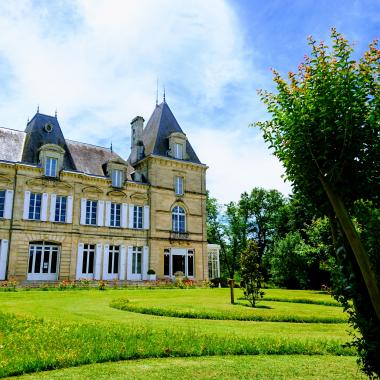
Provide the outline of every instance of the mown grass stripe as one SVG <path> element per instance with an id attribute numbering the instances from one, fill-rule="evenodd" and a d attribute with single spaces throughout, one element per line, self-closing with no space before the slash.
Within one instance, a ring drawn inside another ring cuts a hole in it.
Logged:
<path id="1" fill-rule="evenodd" d="M 333 339 L 308 339 L 285 337 L 263 336 L 252 339 L 234 334 L 227 334 L 223 337 L 210 333 L 200 332 L 193 328 L 176 329 L 145 326 L 125 326 L 121 324 L 71 323 L 54 322 L 33 318 L 20 318 L 10 314 L 0 313 L 0 377 L 99 362 L 113 361 L 142 358 L 167 357 L 207 356 L 224 355 L 247 355 L 272 354 L 287 355 L 291 354 L 322 355 L 329 354 L 351 356 L 355 355 L 355 351 L 351 348 L 341 346 L 343 342 Z"/>
<path id="2" fill-rule="evenodd" d="M 114 308 L 126 311 L 144 314 L 168 317 L 198 319 L 223 320 L 253 321 L 260 322 L 282 322 L 305 323 L 347 323 L 347 317 L 326 317 L 289 315 L 278 315 L 274 314 L 262 315 L 249 314 L 227 313 L 209 310 L 178 310 L 166 308 L 140 306 L 132 303 L 127 299 L 120 298 L 110 302 L 110 306 Z"/>

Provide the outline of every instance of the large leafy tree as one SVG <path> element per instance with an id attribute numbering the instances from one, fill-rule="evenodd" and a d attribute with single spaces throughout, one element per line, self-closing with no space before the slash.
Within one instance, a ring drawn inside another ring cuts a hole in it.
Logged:
<path id="1" fill-rule="evenodd" d="M 277 231 L 278 225 L 281 215 L 282 208 L 285 204 L 285 198 L 278 190 L 268 190 L 258 187 L 254 187 L 250 193 L 245 192 L 241 196 L 239 203 L 240 213 L 243 219 L 243 226 L 246 239 L 251 239 L 257 242 L 260 261 L 264 253 Z"/>
<path id="2" fill-rule="evenodd" d="M 365 370 L 369 375 L 380 374 L 380 318 L 379 261 L 373 256 L 374 238 L 366 220 L 362 221 L 360 230 L 354 227 L 353 219 L 359 202 L 364 202 L 368 214 L 373 218 L 380 206 L 380 54 L 375 40 L 361 59 L 356 62 L 352 57 L 353 49 L 345 38 L 333 28 L 331 48 L 310 38 L 311 54 L 299 65 L 297 73 L 289 72 L 287 80 L 274 70 L 277 93 L 262 91 L 261 96 L 272 116 L 271 120 L 258 124 L 264 133 L 264 137 L 284 165 L 287 177 L 293 184 L 293 191 L 311 202 L 320 213 L 329 216 L 341 271 L 335 290 L 351 313 L 351 322 L 360 330 L 362 337 L 355 341 Z M 349 299 L 353 299 L 353 309 L 350 309 Z"/>

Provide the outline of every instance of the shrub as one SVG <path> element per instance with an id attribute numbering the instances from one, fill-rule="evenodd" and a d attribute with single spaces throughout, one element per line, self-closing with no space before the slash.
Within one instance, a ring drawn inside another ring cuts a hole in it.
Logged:
<path id="1" fill-rule="evenodd" d="M 17 282 L 12 280 L 7 280 L 9 281 L 0 281 L 0 291 L 16 292 L 16 288 Z"/>
<path id="2" fill-rule="evenodd" d="M 153 275 L 157 273 L 153 270 L 153 269 L 149 269 L 147 272 L 148 275 Z"/>

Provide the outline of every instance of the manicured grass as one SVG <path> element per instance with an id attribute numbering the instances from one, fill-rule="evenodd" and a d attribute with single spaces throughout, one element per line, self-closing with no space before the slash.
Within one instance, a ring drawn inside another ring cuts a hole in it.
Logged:
<path id="1" fill-rule="evenodd" d="M 365 375 L 359 374 L 354 357 L 320 356 L 310 356 L 294 355 L 270 356 L 259 355 L 255 356 L 230 356 L 216 357 L 182 358 L 149 359 L 88 365 L 84 366 L 22 376 L 17 378 L 21 380 L 49 379 L 54 380 L 85 380 L 89 379 L 106 380 L 111 379 L 116 380 L 133 379 L 138 380 L 153 379 L 163 379 L 174 380 L 187 378 L 192 379 L 291 379 L 299 380 L 318 379 L 330 380 L 335 379 L 356 380 L 365 379 Z"/>
<path id="2" fill-rule="evenodd" d="M 156 305 L 152 306 L 146 305 L 144 301 L 131 302 L 126 298 L 119 298 L 110 302 L 110 306 L 117 309 L 144 314 L 181 318 L 224 320 L 257 321 L 288 322 L 303 323 L 346 323 L 347 319 L 344 314 L 343 317 L 316 315 L 322 311 L 321 308 L 306 307 L 298 308 L 293 305 L 279 306 L 274 302 L 264 302 L 259 304 L 256 308 L 252 308 L 247 302 L 241 302 L 234 305 L 212 305 L 208 304 L 207 306 L 195 304 L 190 305 L 179 303 L 177 306 L 167 302 L 161 307 Z"/>
<path id="3" fill-rule="evenodd" d="M 111 300 L 125 298 L 147 305 L 162 305 L 169 310 L 175 310 L 176 302 L 179 309 L 191 308 L 222 313 L 234 313 L 239 308 L 249 313 L 252 309 L 239 305 L 230 305 L 228 289 L 206 289 L 112 290 L 102 291 L 95 290 L 58 292 L 22 291 L 11 293 L 0 293 L 1 311 L 13 313 L 19 317 L 1 315 L 0 327 L 0 369 L 2 376 L 6 375 L 79 365 L 89 363 L 141 358 L 217 355 L 228 355 L 264 354 L 355 355 L 352 349 L 342 348 L 342 344 L 349 340 L 346 324 L 261 322 L 175 318 L 154 316 L 127 312 L 109 307 Z M 307 305 L 278 302 L 267 302 L 273 309 L 261 309 L 267 312 L 280 312 L 302 316 L 322 314 L 329 316 L 344 315 L 340 308 L 317 305 Z M 238 289 L 235 296 L 242 296 Z M 313 294 L 308 294 L 306 298 L 313 298 Z M 317 293 L 316 297 L 327 297 Z M 299 296 L 305 299 L 305 293 Z"/>

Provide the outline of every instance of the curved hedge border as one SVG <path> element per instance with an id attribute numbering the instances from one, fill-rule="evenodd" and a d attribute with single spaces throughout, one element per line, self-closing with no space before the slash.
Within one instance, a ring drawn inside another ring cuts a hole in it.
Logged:
<path id="1" fill-rule="evenodd" d="M 175 310 L 156 307 L 151 307 L 139 306 L 129 302 L 129 300 L 125 298 L 110 301 L 110 307 L 126 311 L 144 314 L 168 317 L 182 318 L 199 319 L 224 320 L 253 321 L 282 322 L 305 323 L 347 323 L 347 318 L 329 317 L 302 317 L 294 315 L 281 316 L 279 315 L 269 315 L 265 316 L 261 315 L 241 315 L 234 313 L 227 313 L 208 311 Z"/>
<path id="2" fill-rule="evenodd" d="M 304 298 L 290 298 L 278 297 L 264 296 L 263 301 L 284 302 L 293 303 L 310 304 L 326 306 L 342 307 L 342 306 L 339 302 L 332 300 L 315 300 Z M 240 297 L 239 300 L 244 300 L 244 297 Z"/>

